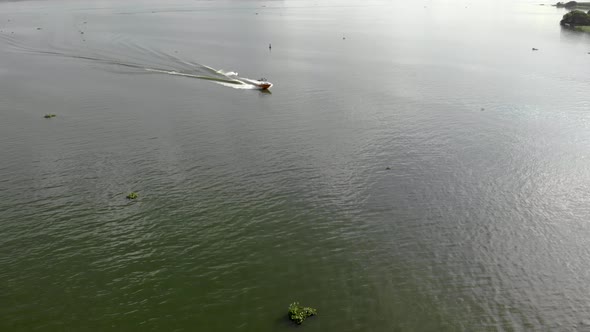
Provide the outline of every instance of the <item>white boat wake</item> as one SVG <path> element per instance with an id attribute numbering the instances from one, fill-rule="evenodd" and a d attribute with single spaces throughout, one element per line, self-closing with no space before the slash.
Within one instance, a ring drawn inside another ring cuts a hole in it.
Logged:
<path id="1" fill-rule="evenodd" d="M 101 49 L 94 52 L 84 52 L 88 54 L 79 54 L 80 50 L 64 50 L 56 47 L 52 47 L 48 50 L 38 49 L 24 45 L 9 37 L 3 36 L 4 41 L 11 46 L 16 51 L 32 54 L 58 56 L 95 62 L 109 65 L 122 66 L 128 68 L 156 73 L 172 75 L 205 80 L 227 87 L 236 89 L 257 90 L 267 90 L 273 85 L 265 80 L 256 80 L 238 76 L 238 72 L 218 70 L 208 66 L 184 60 L 172 55 L 159 51 L 149 49 L 135 45 L 123 45 L 128 47 L 122 54 L 117 55 L 113 54 L 105 55 Z M 119 58 L 125 59 L 127 60 L 119 60 Z"/>
<path id="2" fill-rule="evenodd" d="M 237 73 L 231 72 L 227 73 L 217 72 L 226 77 L 213 77 L 180 72 L 149 68 L 144 68 L 146 71 L 159 73 L 179 76 L 207 80 L 220 85 L 236 89 L 257 90 L 261 89 L 260 85 L 261 81 L 253 80 L 248 78 L 238 77 Z"/>

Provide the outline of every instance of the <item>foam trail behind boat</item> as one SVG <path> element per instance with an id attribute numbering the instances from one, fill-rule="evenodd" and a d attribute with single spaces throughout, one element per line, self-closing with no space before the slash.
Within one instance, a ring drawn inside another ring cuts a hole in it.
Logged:
<path id="1" fill-rule="evenodd" d="M 142 70 L 147 72 L 171 75 L 204 80 L 235 89 L 258 89 L 254 80 L 239 77 L 237 72 L 218 70 L 208 66 L 181 59 L 173 55 L 132 44 L 124 45 L 123 54 L 114 54 L 113 48 L 110 48 L 112 54 L 104 54 L 104 51 L 98 50 L 87 50 L 83 53 L 79 50 L 69 50 L 53 46 L 48 49 L 39 49 L 20 43 L 13 38 L 0 36 L 14 51 L 29 54 L 59 56 L 69 58 L 123 67 L 133 70 Z"/>

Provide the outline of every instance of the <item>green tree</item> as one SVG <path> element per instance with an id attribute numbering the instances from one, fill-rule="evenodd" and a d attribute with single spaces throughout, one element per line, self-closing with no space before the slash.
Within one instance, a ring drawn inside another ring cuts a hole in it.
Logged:
<path id="1" fill-rule="evenodd" d="M 575 10 L 565 14 L 560 22 L 561 25 L 568 25 L 573 27 L 576 26 L 581 26 L 590 25 L 590 11 L 589 14 L 579 10 Z"/>

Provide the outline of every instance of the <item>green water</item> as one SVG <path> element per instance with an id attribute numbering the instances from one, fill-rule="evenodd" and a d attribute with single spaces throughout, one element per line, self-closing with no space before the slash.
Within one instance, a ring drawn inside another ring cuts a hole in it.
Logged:
<path id="1" fill-rule="evenodd" d="M 184 1 L 19 1 L 0 4 L 0 331 L 459 331 L 590 330 L 589 283 L 590 147 L 590 36 L 559 28 L 559 19 L 566 11 L 530 1 L 482 3 L 463 1 Z M 223 79 L 218 69 L 249 78 L 267 77 L 274 85 L 272 93 L 221 85 L 214 81 L 145 70 L 152 69 Z M 319 314 L 297 328 L 287 320 L 287 306 L 294 301 L 317 308 Z M 133 190 L 140 195 L 135 201 L 124 197 Z"/>

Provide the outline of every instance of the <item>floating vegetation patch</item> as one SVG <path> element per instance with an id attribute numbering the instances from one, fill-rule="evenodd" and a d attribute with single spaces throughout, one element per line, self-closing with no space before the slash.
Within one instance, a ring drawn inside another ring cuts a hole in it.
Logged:
<path id="1" fill-rule="evenodd" d="M 44 118 L 53 118 L 57 116 L 54 114 L 46 114 L 45 113 Z"/>
<path id="2" fill-rule="evenodd" d="M 133 192 L 129 193 L 126 197 L 126 198 L 132 200 L 130 199 L 134 199 L 138 198 L 138 194 L 136 192 Z"/>
<path id="3" fill-rule="evenodd" d="M 303 323 L 304 320 L 308 317 L 315 315 L 317 315 L 317 310 L 313 308 L 309 307 L 304 307 L 300 306 L 298 302 L 295 302 L 290 304 L 288 311 L 289 319 L 295 323 L 299 325 Z"/>

